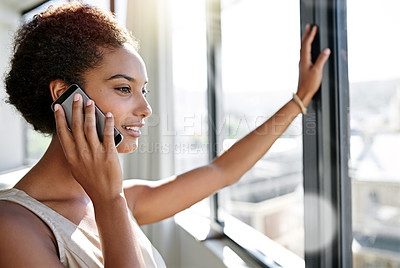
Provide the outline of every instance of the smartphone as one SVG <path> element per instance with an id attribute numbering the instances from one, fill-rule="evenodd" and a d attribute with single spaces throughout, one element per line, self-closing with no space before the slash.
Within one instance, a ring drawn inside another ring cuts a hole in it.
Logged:
<path id="1" fill-rule="evenodd" d="M 59 104 L 63 107 L 67 121 L 68 127 L 71 132 L 72 107 L 73 99 L 75 94 L 81 94 L 83 101 L 83 114 L 85 114 L 85 109 L 86 103 L 89 97 L 78 85 L 72 84 L 63 94 L 52 103 L 51 108 L 54 113 L 54 108 L 55 104 Z M 105 123 L 105 116 L 101 110 L 95 105 L 95 109 L 96 125 L 97 133 L 100 141 L 103 142 L 103 135 Z M 114 127 L 114 136 L 115 146 L 119 145 L 123 139 L 123 136 L 118 129 Z"/>

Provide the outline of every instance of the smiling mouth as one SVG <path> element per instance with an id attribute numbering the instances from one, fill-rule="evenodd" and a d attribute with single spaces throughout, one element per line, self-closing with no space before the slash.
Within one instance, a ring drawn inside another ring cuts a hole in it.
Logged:
<path id="1" fill-rule="evenodd" d="M 123 128 L 128 130 L 139 131 L 140 129 L 140 127 L 135 127 L 123 126 Z"/>
<path id="2" fill-rule="evenodd" d="M 140 137 L 141 133 L 140 130 L 141 126 L 124 126 L 123 124 L 122 128 L 126 131 L 125 132 L 131 136 L 135 137 L 136 138 Z"/>

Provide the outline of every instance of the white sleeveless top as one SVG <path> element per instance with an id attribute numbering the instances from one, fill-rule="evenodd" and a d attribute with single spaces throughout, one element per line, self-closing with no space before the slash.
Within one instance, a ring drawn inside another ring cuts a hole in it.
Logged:
<path id="1" fill-rule="evenodd" d="M 103 267 L 103 261 L 102 252 L 100 248 L 100 240 L 97 234 L 87 231 L 73 223 L 55 211 L 31 197 L 24 192 L 18 189 L 13 188 L 6 190 L 0 191 L 0 200 L 7 200 L 21 205 L 35 214 L 47 224 L 53 233 L 58 245 L 58 249 L 61 263 L 66 267 L 75 268 L 81 268 L 85 267 L 94 268 Z M 161 256 L 158 252 L 152 245 L 140 228 L 131 214 L 133 220 L 136 233 L 141 249 L 142 254 L 147 268 L 164 268 L 166 266 Z"/>

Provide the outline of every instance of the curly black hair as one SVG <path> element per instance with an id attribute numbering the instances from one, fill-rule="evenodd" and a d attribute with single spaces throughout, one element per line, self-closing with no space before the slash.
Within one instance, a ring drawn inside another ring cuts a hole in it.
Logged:
<path id="1" fill-rule="evenodd" d="M 7 102 L 15 106 L 26 120 L 38 131 L 47 134 L 53 134 L 55 130 L 55 122 L 53 114 L 50 108 L 52 99 L 48 83 L 57 79 L 61 79 L 67 84 L 77 84 L 84 85 L 82 74 L 86 71 L 100 65 L 103 58 L 100 48 L 121 48 L 125 43 L 129 43 L 138 49 L 137 41 L 126 29 L 120 26 L 114 16 L 95 7 L 76 2 L 70 2 L 56 8 L 51 7 L 41 14 L 35 15 L 31 21 L 23 25 L 16 33 L 13 54 L 9 73 L 5 76 L 5 84 L 8 95 Z"/>

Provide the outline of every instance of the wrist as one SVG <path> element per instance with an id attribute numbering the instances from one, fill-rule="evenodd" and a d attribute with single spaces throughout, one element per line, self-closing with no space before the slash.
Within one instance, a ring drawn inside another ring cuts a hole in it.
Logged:
<path id="1" fill-rule="evenodd" d="M 117 209 L 125 208 L 127 207 L 127 203 L 125 198 L 123 194 L 121 193 L 122 194 L 118 194 L 115 196 L 109 196 L 111 197 L 104 196 L 101 198 L 92 199 L 93 204 L 95 212 L 99 212 L 106 211 L 111 211 Z"/>
<path id="2" fill-rule="evenodd" d="M 299 89 L 297 93 L 296 93 L 299 98 L 302 102 L 305 107 L 306 108 L 307 108 L 312 99 L 312 95 L 304 93 L 301 91 Z"/>
<path id="3" fill-rule="evenodd" d="M 307 109 L 303 102 L 300 98 L 295 92 L 293 95 L 293 99 L 292 99 L 296 104 L 300 110 L 303 115 L 307 114 Z"/>

